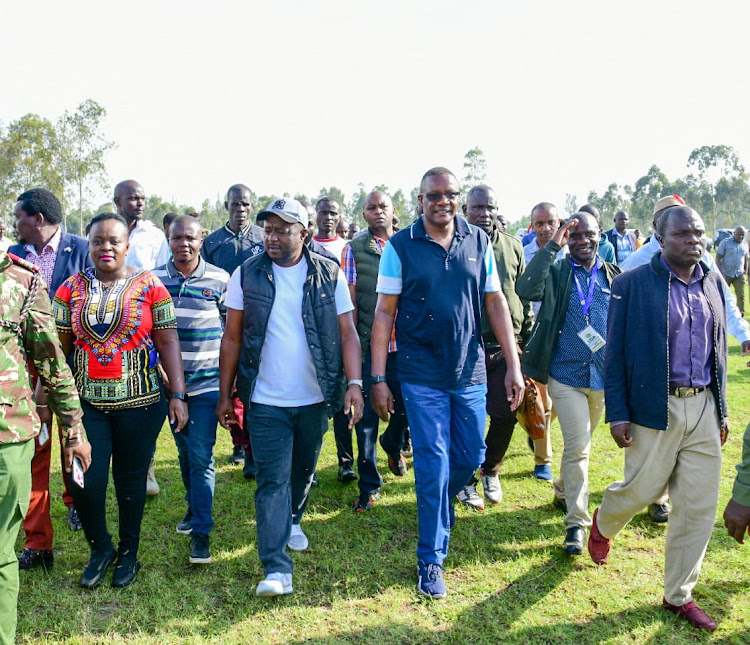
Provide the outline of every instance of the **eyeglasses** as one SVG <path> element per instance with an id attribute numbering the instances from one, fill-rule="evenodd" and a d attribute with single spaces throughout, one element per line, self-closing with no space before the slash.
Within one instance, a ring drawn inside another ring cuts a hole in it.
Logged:
<path id="1" fill-rule="evenodd" d="M 435 192 L 430 192 L 422 195 L 430 201 L 433 202 L 439 201 L 441 198 L 445 197 L 449 201 L 456 201 L 461 194 L 458 192 L 449 192 L 445 193 Z"/>

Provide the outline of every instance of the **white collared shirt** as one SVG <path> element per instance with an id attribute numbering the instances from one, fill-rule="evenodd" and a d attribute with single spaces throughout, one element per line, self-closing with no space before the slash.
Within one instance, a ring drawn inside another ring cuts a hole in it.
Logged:
<path id="1" fill-rule="evenodd" d="M 140 220 L 129 236 L 130 247 L 126 259 L 126 265 L 151 271 L 154 267 L 166 264 L 170 257 L 170 250 L 163 232 L 158 227 L 148 220 Z"/>

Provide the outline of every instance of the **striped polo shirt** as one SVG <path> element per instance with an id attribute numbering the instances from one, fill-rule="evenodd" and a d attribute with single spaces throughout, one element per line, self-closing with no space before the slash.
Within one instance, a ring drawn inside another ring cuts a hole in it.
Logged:
<path id="1" fill-rule="evenodd" d="M 196 270 L 188 277 L 183 276 L 175 267 L 172 259 L 165 265 L 156 268 L 152 271 L 161 280 L 173 299 L 177 321 L 177 327 L 184 369 L 187 394 L 193 396 L 219 390 L 219 353 L 223 330 L 224 300 L 230 275 L 222 269 L 206 262 L 201 257 Z"/>

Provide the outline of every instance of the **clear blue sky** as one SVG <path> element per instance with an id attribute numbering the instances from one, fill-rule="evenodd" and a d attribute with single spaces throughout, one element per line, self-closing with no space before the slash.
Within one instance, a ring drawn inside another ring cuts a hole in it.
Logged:
<path id="1" fill-rule="evenodd" d="M 528 213 L 533 204 L 546 199 L 563 206 L 566 193 L 576 193 L 581 204 L 590 188 L 602 193 L 610 182 L 632 183 L 655 162 L 671 179 L 685 174 L 688 154 L 694 147 L 721 143 L 733 146 L 750 166 L 750 148 L 747 26 L 750 22 L 750 2 L 683 2 L 431 1 L 282 0 L 277 2 L 179 1 L 61 3 L 46 1 L 5 5 L 0 27 L 4 53 L 0 59 L 0 120 L 6 123 L 30 111 L 52 119 L 90 97 L 109 110 L 104 131 L 120 146 L 107 158 L 111 182 L 133 177 L 150 193 L 196 206 L 241 181 L 260 193 L 316 193 L 323 186 L 337 185 L 350 195 L 360 183 L 410 190 L 429 166 L 446 165 L 461 177 L 464 153 L 476 145 L 486 153 L 490 183 L 497 188 L 503 210 L 513 221 Z"/>

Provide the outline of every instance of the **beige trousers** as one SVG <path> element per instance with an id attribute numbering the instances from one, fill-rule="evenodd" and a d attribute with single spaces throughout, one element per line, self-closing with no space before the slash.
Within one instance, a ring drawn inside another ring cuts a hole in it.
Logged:
<path id="1" fill-rule="evenodd" d="M 589 457 L 592 433 L 598 424 L 604 408 L 604 390 L 594 391 L 587 388 L 574 388 L 549 378 L 548 391 L 558 416 L 563 438 L 563 452 L 561 460 L 561 477 L 554 482 L 555 495 L 565 498 L 568 511 L 564 521 L 566 530 L 576 525 L 583 528 L 591 526 L 591 518 L 588 511 L 588 473 Z"/>
<path id="2" fill-rule="evenodd" d="M 719 425 L 715 401 L 710 389 L 690 398 L 669 397 L 669 428 L 664 432 L 631 423 L 632 446 L 625 449 L 624 481 L 611 484 L 605 492 L 597 518 L 598 528 L 604 537 L 612 538 L 645 506 L 659 496 L 668 484 L 673 508 L 669 519 L 665 549 L 664 596 L 671 605 L 682 605 L 692 600 L 692 590 L 696 583 L 716 516 L 721 465 L 721 451 Z"/>

